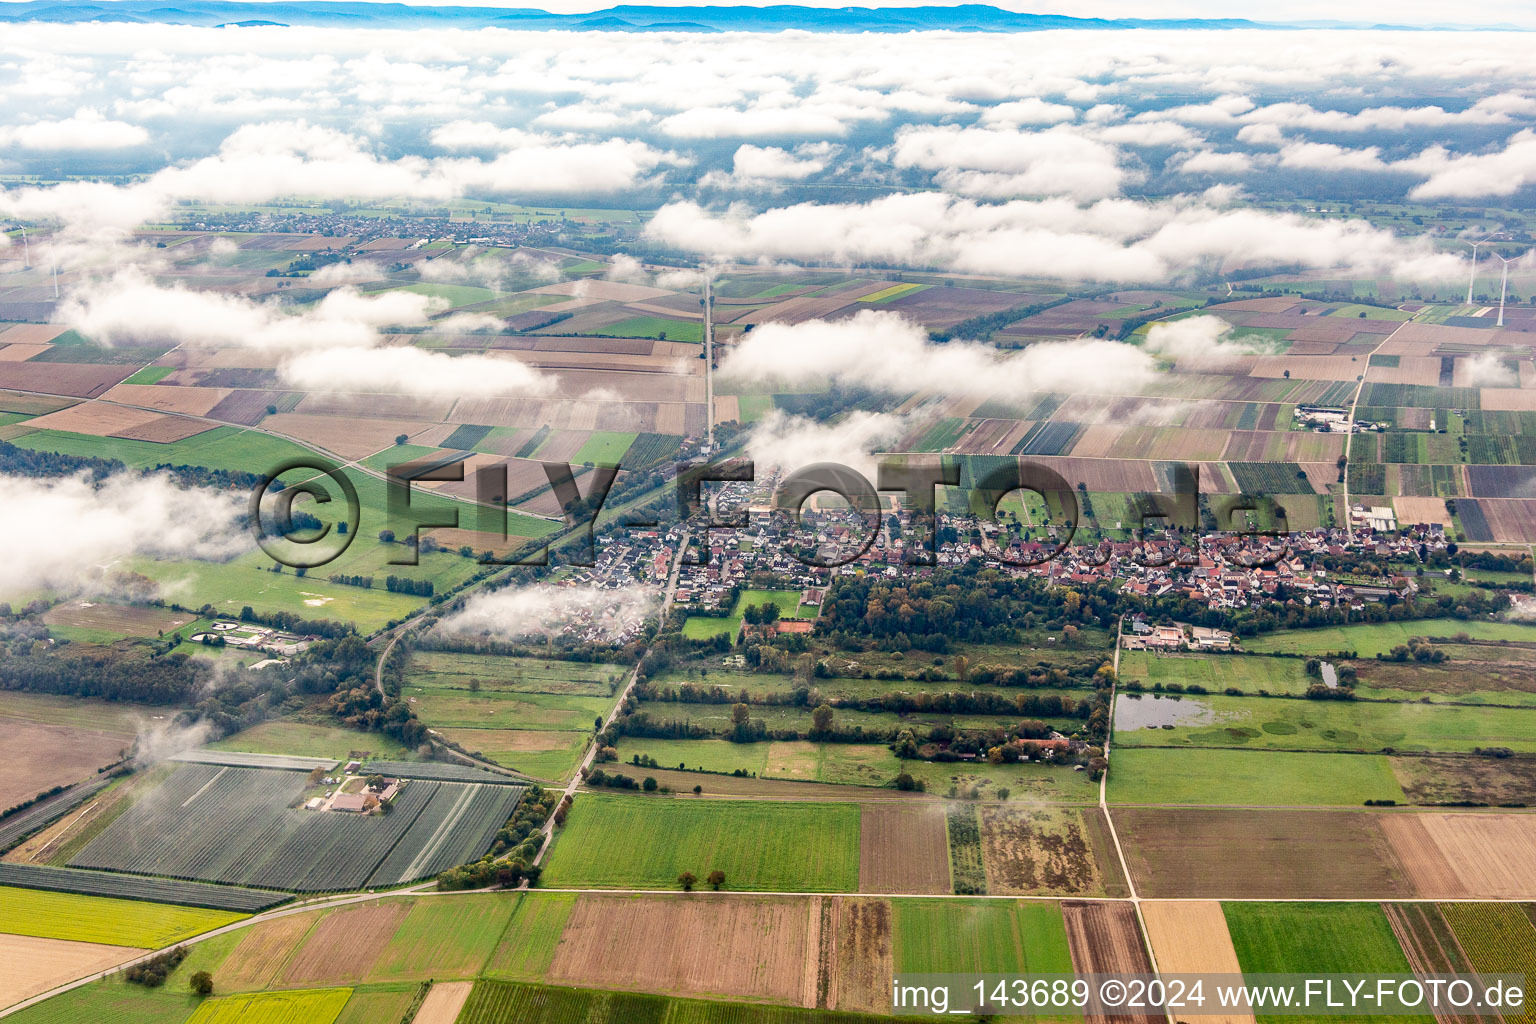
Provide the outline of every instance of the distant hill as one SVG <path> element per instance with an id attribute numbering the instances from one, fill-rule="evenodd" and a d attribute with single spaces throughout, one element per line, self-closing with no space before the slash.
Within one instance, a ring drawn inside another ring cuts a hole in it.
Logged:
<path id="1" fill-rule="evenodd" d="M 989 32 L 1025 32 L 1052 29 L 1190 29 L 1285 28 L 1298 26 L 1238 19 L 1104 19 L 1018 13 L 978 4 L 900 8 L 850 8 L 828 9 L 794 6 L 624 6 L 567 16 L 526 8 L 409 6 L 401 4 L 360 2 L 264 3 L 193 0 L 168 6 L 161 0 L 26 0 L 0 4 L 0 23 L 37 22 L 76 23 L 93 21 L 180 24 L 208 27 L 249 27 L 274 26 L 411 28 L 426 27 L 537 29 L 646 32 L 665 31 L 715 32 L 726 31 L 904 32 L 934 30 Z M 1315 27 L 1353 28 L 1357 25 L 1310 23 Z"/>

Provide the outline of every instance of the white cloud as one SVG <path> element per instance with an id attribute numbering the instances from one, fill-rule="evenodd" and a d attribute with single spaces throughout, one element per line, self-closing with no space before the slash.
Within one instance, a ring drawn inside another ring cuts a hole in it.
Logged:
<path id="1" fill-rule="evenodd" d="M 845 320 L 760 325 L 742 339 L 722 362 L 719 372 L 722 378 L 801 385 L 828 380 L 895 393 L 930 392 L 949 394 L 1016 395 L 1033 391 L 1122 391 L 1140 388 L 1153 370 L 1152 360 L 1133 346 L 1101 340 L 1038 343 L 1020 351 L 1004 353 L 983 344 L 961 341 L 930 343 L 925 328 L 894 313 L 867 310 Z"/>
<path id="2" fill-rule="evenodd" d="M 37 121 L 26 124 L 0 128 L 0 146 L 13 146 L 27 150 L 105 150 L 130 148 L 142 145 L 149 140 L 149 133 L 140 126 L 106 118 L 97 109 L 83 108 L 72 117 L 55 121 Z"/>
<path id="3" fill-rule="evenodd" d="M 337 348 L 298 354 L 284 362 L 278 371 L 283 380 L 297 389 L 311 391 L 480 397 L 503 396 L 509 397 L 549 395 L 556 380 L 514 359 L 478 354 L 458 356 L 403 347 L 356 349 Z"/>
<path id="4" fill-rule="evenodd" d="M 757 464 L 759 473 L 776 469 L 791 473 L 818 463 L 829 462 L 857 470 L 873 483 L 876 478 L 876 461 L 871 454 L 890 449 L 909 428 L 909 419 L 898 415 L 857 410 L 834 423 L 826 424 L 775 409 L 754 424 L 746 440 L 746 454 Z"/>
<path id="5" fill-rule="evenodd" d="M 568 629 L 593 633 L 595 638 L 617 640 L 638 626 L 659 607 L 659 592 L 653 587 L 635 585 L 616 590 L 582 586 L 561 587 L 539 584 L 479 593 L 470 598 L 463 609 L 443 619 L 436 629 L 447 634 L 494 637 L 511 640 L 556 635 Z"/>
<path id="6" fill-rule="evenodd" d="M 0 503 L 0 529 L 11 538 L 27 538 L 25 543 L 12 544 L 0 573 L 0 591 L 12 596 L 42 589 L 72 590 L 99 580 L 117 561 L 135 556 L 175 558 L 222 558 L 250 549 L 251 541 L 240 526 L 245 504 L 239 495 L 207 489 L 178 487 L 165 475 L 138 476 L 124 473 L 110 476 L 96 486 L 81 476 L 49 479 L 0 476 L 6 499 Z"/>
<path id="7" fill-rule="evenodd" d="M 1175 363 L 1178 369 L 1186 371 L 1200 371 L 1230 368 L 1260 351 L 1248 343 L 1228 339 L 1234 327 L 1228 322 L 1214 315 L 1197 315 L 1167 322 L 1154 323 L 1148 330 L 1143 347 Z"/>
<path id="8" fill-rule="evenodd" d="M 1035 97 L 1028 98 L 1003 103 L 984 109 L 980 119 L 983 124 L 1005 126 L 1036 125 L 1050 125 L 1074 120 L 1077 115 L 1077 109 L 1069 105 L 1048 102 Z"/>
<path id="9" fill-rule="evenodd" d="M 1503 149 L 1479 154 L 1448 156 L 1442 151 L 1426 153 L 1423 164 L 1429 171 L 1427 180 L 1410 191 L 1411 198 L 1423 199 L 1492 196 L 1507 196 L 1536 181 L 1536 131 L 1524 129 L 1507 139 Z"/>
<path id="10" fill-rule="evenodd" d="M 1465 387 L 1517 387 L 1519 383 L 1519 374 L 1504 362 L 1508 356 L 1499 352 L 1489 351 L 1461 360 L 1460 368 L 1465 381 Z"/>
<path id="11" fill-rule="evenodd" d="M 1067 128 L 1035 132 L 946 126 L 938 127 L 909 127 L 898 130 L 891 158 L 896 167 L 917 167 L 937 172 L 935 178 L 942 186 L 964 194 L 999 198 L 1026 195 L 1065 195 L 1080 199 L 1093 199 L 1118 194 L 1129 175 L 1119 164 L 1117 150 Z"/>

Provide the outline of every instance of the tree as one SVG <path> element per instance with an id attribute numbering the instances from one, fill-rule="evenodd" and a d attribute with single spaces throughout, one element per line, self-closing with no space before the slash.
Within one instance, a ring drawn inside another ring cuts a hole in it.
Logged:
<path id="1" fill-rule="evenodd" d="M 696 784 L 693 788 L 693 793 L 697 796 L 702 795 L 702 785 Z"/>
<path id="2" fill-rule="evenodd" d="M 387 544 L 391 544 L 395 542 L 396 536 L 393 530 L 387 529 L 379 531 L 378 538 L 381 543 Z"/>
<path id="3" fill-rule="evenodd" d="M 599 732 L 602 730 L 604 722 L 602 717 L 600 715 L 594 717 L 594 731 Z"/>
<path id="4" fill-rule="evenodd" d="M 408 434 L 403 433 L 396 436 L 394 440 L 396 445 L 404 445 L 410 439 Z"/>
<path id="5" fill-rule="evenodd" d="M 748 705 L 744 703 L 738 703 L 732 706 L 732 720 L 733 724 L 739 727 L 748 721 L 750 714 L 750 709 Z"/>
<path id="6" fill-rule="evenodd" d="M 383 776 L 378 774 L 372 774 L 366 777 L 366 787 L 375 791 L 382 791 L 386 784 Z"/>
<path id="7" fill-rule="evenodd" d="M 207 996 L 212 994 L 214 990 L 214 980 L 210 972 L 205 970 L 193 973 L 189 980 L 189 986 L 192 992 L 199 996 Z"/>
<path id="8" fill-rule="evenodd" d="M 678 882 L 684 891 L 692 891 L 697 881 L 697 877 L 691 872 L 685 871 L 678 876 Z"/>
<path id="9" fill-rule="evenodd" d="M 655 792 L 658 788 L 659 784 L 654 777 L 647 776 L 643 781 L 642 787 L 645 792 Z"/>
<path id="10" fill-rule="evenodd" d="M 813 732 L 821 734 L 831 730 L 834 718 L 834 711 L 828 704 L 822 704 L 813 711 L 812 720 Z"/>
<path id="11" fill-rule="evenodd" d="M 717 869 L 710 872 L 706 879 L 714 891 L 719 891 L 725 883 L 726 876 L 723 871 Z"/>

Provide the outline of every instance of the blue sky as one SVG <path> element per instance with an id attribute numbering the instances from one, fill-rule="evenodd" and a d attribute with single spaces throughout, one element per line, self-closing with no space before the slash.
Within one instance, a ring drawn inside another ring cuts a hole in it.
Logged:
<path id="1" fill-rule="evenodd" d="M 1139 0 L 990 0 L 993 6 L 1012 10 L 1086 17 L 1199 18 L 1241 17 L 1259 21 L 1323 20 L 1416 25 L 1452 24 L 1457 25 L 1511 24 L 1536 27 L 1536 10 L 1528 0 L 1477 0 L 1453 5 L 1427 0 L 1359 0 L 1345 5 L 1332 0 L 1290 0 L 1278 3 L 1231 4 L 1214 0 L 1159 0 L 1155 4 Z M 648 6 L 688 6 L 711 3 L 721 6 L 767 6 L 778 2 L 823 8 L 928 6 L 935 0 L 887 0 L 883 2 L 854 3 L 842 0 L 646 0 Z M 411 5 L 444 6 L 529 7 L 560 13 L 578 13 L 616 6 L 620 0 L 533 0 L 523 3 L 512 0 L 454 0 L 446 5 L 433 0 L 400 0 Z"/>

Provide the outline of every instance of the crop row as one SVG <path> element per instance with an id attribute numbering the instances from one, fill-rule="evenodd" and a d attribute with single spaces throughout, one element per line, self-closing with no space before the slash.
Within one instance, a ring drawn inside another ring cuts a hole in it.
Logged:
<path id="1" fill-rule="evenodd" d="M 529 984 L 483 981 L 476 985 L 457 1020 L 457 1024 L 659 1024 L 864 1024 L 890 1018 L 780 1006 L 757 1005 L 688 999 L 670 999 L 662 996 L 577 989 L 549 988 Z"/>
<path id="2" fill-rule="evenodd" d="M 489 847 L 496 833 L 512 814 L 524 791 L 519 787 L 442 783 L 414 823 L 404 840 L 399 842 L 368 879 L 369 885 L 386 886 L 432 876 L 457 865 L 475 859 Z"/>
<path id="3" fill-rule="evenodd" d="M 288 898 L 286 894 L 218 885 L 214 885 L 20 864 L 0 863 L 0 886 L 14 887 L 253 913 L 283 902 Z"/>

